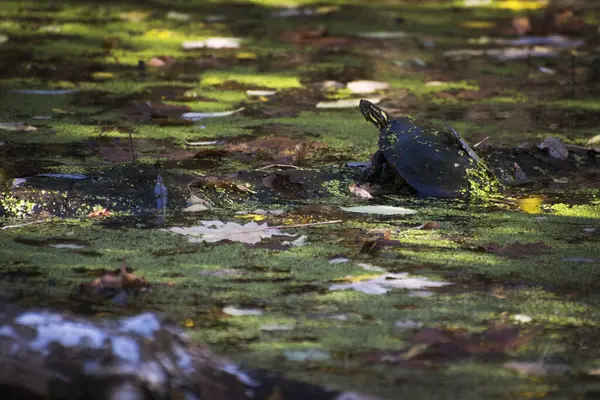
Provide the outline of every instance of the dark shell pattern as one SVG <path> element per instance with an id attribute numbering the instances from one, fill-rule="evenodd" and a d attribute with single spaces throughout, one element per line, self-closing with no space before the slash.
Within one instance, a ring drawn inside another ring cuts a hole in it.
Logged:
<path id="1" fill-rule="evenodd" d="M 488 195 L 497 191 L 498 183 L 492 172 L 468 144 L 448 124 L 444 130 L 414 125 L 412 118 L 400 118 L 389 121 L 381 130 L 379 141 L 379 147 L 386 159 L 395 169 L 418 193 L 420 197 L 464 197 L 478 195 Z"/>

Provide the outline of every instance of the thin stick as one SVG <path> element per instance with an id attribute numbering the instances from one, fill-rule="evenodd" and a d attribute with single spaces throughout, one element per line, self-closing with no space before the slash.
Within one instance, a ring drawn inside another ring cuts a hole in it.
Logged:
<path id="1" fill-rule="evenodd" d="M 489 139 L 489 136 L 488 136 L 479 142 L 473 145 L 474 148 L 476 148 L 483 143 Z"/>
<path id="2" fill-rule="evenodd" d="M 21 224 L 15 225 L 8 225 L 1 228 L 3 230 L 7 229 L 16 228 L 27 226 L 29 225 L 41 223 L 47 221 L 45 220 L 37 220 L 39 221 L 35 221 Z"/>
<path id="3" fill-rule="evenodd" d="M 290 228 L 305 227 L 322 225 L 335 224 L 343 222 L 342 220 L 334 220 L 332 221 L 328 221 L 312 223 L 303 224 L 289 225 L 283 225 L 266 228 L 267 229 L 277 229 Z"/>
<path id="4" fill-rule="evenodd" d="M 300 167 L 292 165 L 286 164 L 269 164 L 269 165 L 256 169 L 259 170 L 264 170 L 276 167 L 282 168 L 299 169 L 300 169 Z"/>
<path id="5" fill-rule="evenodd" d="M 135 152 L 133 147 L 132 134 L 130 129 L 128 133 L 129 137 L 130 150 L 131 152 L 132 160 L 135 164 L 136 161 Z"/>

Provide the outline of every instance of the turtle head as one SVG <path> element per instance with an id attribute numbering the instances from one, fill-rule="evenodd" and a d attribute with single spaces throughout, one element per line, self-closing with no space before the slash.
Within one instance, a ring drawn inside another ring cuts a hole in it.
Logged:
<path id="1" fill-rule="evenodd" d="M 380 108 L 374 105 L 374 104 L 367 100 L 361 99 L 359 105 L 359 107 L 366 120 L 374 124 L 377 128 L 381 130 L 388 124 L 389 120 L 389 115 L 384 111 Z"/>

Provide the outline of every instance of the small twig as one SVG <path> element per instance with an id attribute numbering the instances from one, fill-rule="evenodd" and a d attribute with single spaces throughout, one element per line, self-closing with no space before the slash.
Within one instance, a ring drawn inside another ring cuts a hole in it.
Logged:
<path id="1" fill-rule="evenodd" d="M 300 169 L 300 167 L 292 165 L 286 164 L 269 164 L 269 165 L 256 169 L 259 170 L 264 170 L 276 167 L 282 168 L 299 169 Z"/>
<path id="2" fill-rule="evenodd" d="M 479 142 L 473 145 L 474 148 L 476 148 L 483 143 L 489 139 L 489 136 L 488 136 Z"/>
<path id="3" fill-rule="evenodd" d="M 47 220 L 39 220 L 37 221 L 29 222 L 21 224 L 14 225 L 10 225 L 4 226 L 0 229 L 4 230 L 6 229 L 17 228 L 22 227 L 34 224 L 45 222 Z"/>
<path id="4" fill-rule="evenodd" d="M 136 160 L 135 153 L 133 145 L 132 137 L 132 133 L 130 129 L 128 133 L 129 137 L 130 150 L 131 152 L 132 160 L 135 164 Z"/>
<path id="5" fill-rule="evenodd" d="M 275 226 L 267 228 L 265 229 L 280 229 L 289 228 L 306 227 L 322 225 L 335 224 L 343 222 L 342 220 L 335 220 L 331 221 L 328 221 L 312 223 L 303 224 L 289 225 L 285 225 Z"/>

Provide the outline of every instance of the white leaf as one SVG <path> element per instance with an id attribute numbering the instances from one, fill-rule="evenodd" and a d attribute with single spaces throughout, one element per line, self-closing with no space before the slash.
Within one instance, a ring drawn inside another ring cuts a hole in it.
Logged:
<path id="1" fill-rule="evenodd" d="M 191 15 L 187 13 L 184 13 L 176 11 L 169 11 L 166 16 L 167 19 L 170 19 L 180 21 L 188 21 L 191 19 Z"/>
<path id="2" fill-rule="evenodd" d="M 356 264 L 366 270 L 371 271 L 384 272 L 387 271 L 383 268 L 371 265 L 372 264 L 362 263 L 361 263 Z"/>
<path id="3" fill-rule="evenodd" d="M 520 314 L 516 314 L 513 318 L 517 321 L 519 322 L 528 323 L 532 321 L 532 317 L 527 315 Z"/>
<path id="4" fill-rule="evenodd" d="M 411 320 L 406 320 L 402 321 L 398 321 L 393 325 L 397 328 L 402 329 L 418 329 L 422 327 L 424 325 L 420 322 Z"/>
<path id="5" fill-rule="evenodd" d="M 347 83 L 346 87 L 353 93 L 371 93 L 377 91 L 390 89 L 390 85 L 388 82 L 384 82 L 365 80 L 361 80 L 359 81 L 354 81 Z"/>
<path id="6" fill-rule="evenodd" d="M 291 324 L 278 324 L 272 323 L 274 324 L 265 324 L 260 326 L 260 329 L 264 331 L 290 331 L 295 329 L 295 325 Z"/>
<path id="7" fill-rule="evenodd" d="M 193 121 L 198 120 L 205 118 L 222 117 L 228 116 L 239 112 L 245 109 L 242 107 L 235 110 L 223 112 L 209 112 L 205 113 L 199 112 L 190 112 L 182 114 L 180 118 L 182 119 L 189 120 Z"/>
<path id="8" fill-rule="evenodd" d="M 308 350 L 288 350 L 284 352 L 284 355 L 287 360 L 294 361 L 325 361 L 330 359 L 330 354 L 324 351 L 315 349 L 310 349 Z"/>
<path id="9" fill-rule="evenodd" d="M 370 189 L 372 190 L 371 186 L 368 184 L 361 185 L 351 184 L 349 188 L 350 192 L 356 196 L 356 197 L 364 200 L 368 200 L 373 198 L 373 197 L 369 191 Z"/>
<path id="10" fill-rule="evenodd" d="M 241 44 L 241 39 L 232 37 L 214 37 L 199 41 L 188 41 L 183 43 L 183 48 L 186 50 L 190 50 L 202 48 L 222 49 L 227 48 L 239 48 Z"/>
<path id="11" fill-rule="evenodd" d="M 21 132 L 28 131 L 36 131 L 37 129 L 36 127 L 19 122 L 7 122 L 3 123 L 0 123 L 0 129 L 4 130 L 13 131 L 17 131 Z"/>
<path id="12" fill-rule="evenodd" d="M 58 248 L 63 249 L 61 248 L 72 249 L 78 249 L 85 248 L 86 246 L 78 244 L 72 243 L 68 244 L 49 244 L 49 247 Z"/>
<path id="13" fill-rule="evenodd" d="M 335 264 L 344 263 L 351 261 L 347 258 L 343 257 L 337 257 L 332 259 L 328 262 L 331 264 Z"/>
<path id="14" fill-rule="evenodd" d="M 222 311 L 226 314 L 234 316 L 249 316 L 253 315 L 254 316 L 262 315 L 263 311 L 259 309 L 241 309 L 231 306 L 227 306 L 222 309 Z"/>
<path id="15" fill-rule="evenodd" d="M 300 247 L 306 245 L 307 243 L 308 236 L 306 235 L 302 235 L 297 239 L 293 241 L 283 241 L 282 244 L 284 245 L 288 245 L 294 247 Z"/>
<path id="16" fill-rule="evenodd" d="M 271 96 L 276 94 L 276 91 L 272 90 L 247 90 L 246 93 L 249 96 Z"/>
<path id="17" fill-rule="evenodd" d="M 206 141 L 190 142 L 186 140 L 185 139 L 185 144 L 189 146 L 207 146 L 220 145 L 224 144 L 224 141 L 220 140 L 210 141 Z"/>
<path id="18" fill-rule="evenodd" d="M 258 243 L 264 238 L 270 238 L 275 235 L 280 236 L 296 236 L 285 233 L 278 229 L 270 228 L 267 223 L 259 224 L 253 221 L 243 225 L 234 222 L 208 221 L 200 221 L 201 225 L 190 227 L 175 227 L 167 229 L 168 231 L 189 236 L 189 242 L 207 242 L 212 243 L 224 240 L 236 241 L 249 244 L 254 244 Z"/>
<path id="19" fill-rule="evenodd" d="M 341 99 L 334 101 L 326 101 L 320 102 L 316 104 L 316 108 L 321 108 L 325 109 L 336 108 L 336 109 L 343 108 L 354 108 L 359 106 L 360 99 Z M 380 98 L 371 98 L 367 100 L 374 104 L 378 104 L 381 100 Z"/>
<path id="20" fill-rule="evenodd" d="M 384 274 L 373 279 L 357 282 L 337 284 L 331 285 L 328 289 L 333 291 L 340 290 L 353 290 L 368 294 L 384 294 L 388 292 L 388 288 L 421 289 L 431 287 L 440 287 L 452 284 L 449 282 L 431 281 L 427 278 L 423 277 L 418 277 L 408 278 L 408 273 L 390 273 L 388 274 Z"/>
<path id="21" fill-rule="evenodd" d="M 507 362 L 503 364 L 504 368 L 510 369 L 518 372 L 523 374 L 541 376 L 558 376 L 566 374 L 570 370 L 569 366 L 562 364 L 549 364 L 541 362 L 524 362 L 515 361 L 511 362 Z"/>
<path id="22" fill-rule="evenodd" d="M 563 36 L 557 35 L 552 35 L 548 36 L 535 36 L 523 37 L 516 39 L 496 39 L 492 42 L 498 44 L 514 46 L 549 46 L 559 48 L 573 48 L 578 47 L 584 44 L 584 40 L 579 39 L 573 40 Z"/>
<path id="23" fill-rule="evenodd" d="M 185 212 L 199 212 L 204 211 L 209 209 L 211 208 L 203 204 L 197 203 L 184 208 L 182 211 Z"/>
<path id="24" fill-rule="evenodd" d="M 391 215 L 408 215 L 417 213 L 417 211 L 401 207 L 385 206 L 357 206 L 355 207 L 339 207 L 343 210 L 349 212 L 370 214 Z"/>

